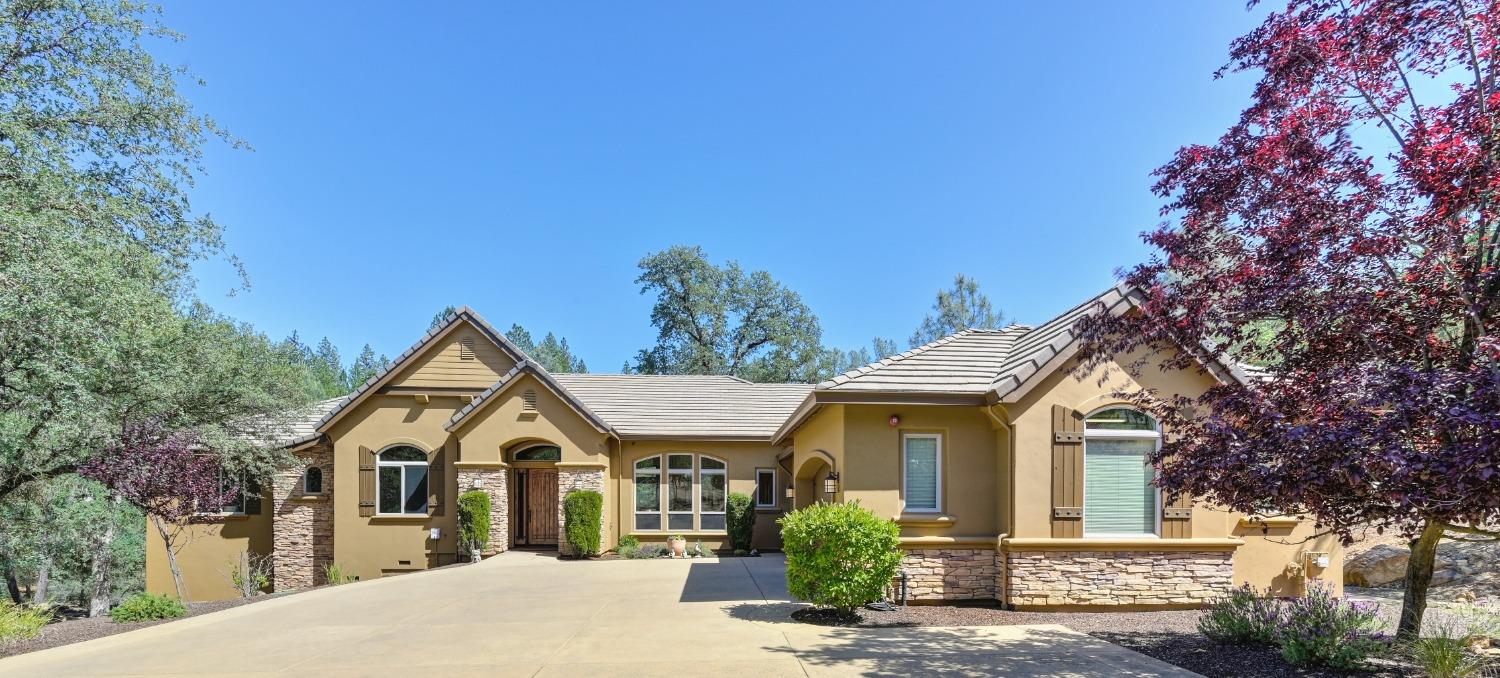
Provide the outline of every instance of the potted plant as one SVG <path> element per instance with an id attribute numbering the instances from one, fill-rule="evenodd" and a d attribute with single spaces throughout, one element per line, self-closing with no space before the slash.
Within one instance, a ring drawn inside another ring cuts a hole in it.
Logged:
<path id="1" fill-rule="evenodd" d="M 673 557 L 685 557 L 686 547 L 686 539 L 680 535 L 673 535 L 668 538 L 668 544 L 671 550 Z"/>

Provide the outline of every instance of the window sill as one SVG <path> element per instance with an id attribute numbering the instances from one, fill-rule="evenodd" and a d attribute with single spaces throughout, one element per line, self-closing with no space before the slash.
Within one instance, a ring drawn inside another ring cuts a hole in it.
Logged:
<path id="1" fill-rule="evenodd" d="M 1244 544 L 1243 540 L 1235 538 L 1193 538 L 1183 539 L 1154 537 L 1146 538 L 1112 537 L 1056 538 L 1011 538 L 1003 540 L 1003 547 L 1009 551 L 1136 551 L 1140 552 L 1157 551 L 1232 551 Z"/>
<path id="2" fill-rule="evenodd" d="M 1255 518 L 1248 517 L 1239 519 L 1239 526 L 1244 527 L 1275 527 L 1279 528 L 1288 527 L 1295 527 L 1300 524 L 1301 519 L 1297 517 L 1285 516 L 1279 517 Z"/>
<path id="3" fill-rule="evenodd" d="M 784 511 L 778 506 L 757 506 L 754 510 L 758 513 L 780 513 Z"/>
<path id="4" fill-rule="evenodd" d="M 415 523 L 426 522 L 430 520 L 431 516 L 424 514 L 378 514 L 369 518 L 372 523 Z"/>
<path id="5" fill-rule="evenodd" d="M 957 523 L 956 516 L 939 513 L 906 513 L 895 518 L 896 523 L 904 527 L 950 527 Z"/>
<path id="6" fill-rule="evenodd" d="M 727 535 L 727 530 L 713 531 L 691 531 L 685 530 L 679 531 L 659 530 L 655 531 L 645 530 L 637 530 L 629 533 L 630 535 L 634 535 L 654 537 L 668 537 L 673 535 L 694 536 L 700 535 L 711 536 L 723 536 Z"/>
<path id="7" fill-rule="evenodd" d="M 289 501 L 310 503 L 327 501 L 329 498 L 327 495 L 319 493 L 320 494 L 303 494 L 295 496 L 289 498 Z"/>
<path id="8" fill-rule="evenodd" d="M 246 513 L 201 513 L 196 515 L 201 519 L 210 520 L 219 520 L 228 521 L 247 520 L 252 516 Z"/>

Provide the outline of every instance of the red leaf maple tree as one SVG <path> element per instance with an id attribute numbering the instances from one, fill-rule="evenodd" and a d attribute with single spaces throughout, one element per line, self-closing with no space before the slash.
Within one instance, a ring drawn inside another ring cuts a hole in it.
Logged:
<path id="1" fill-rule="evenodd" d="M 1420 627 L 1439 539 L 1494 539 L 1500 518 L 1500 343 L 1495 334 L 1500 287 L 1500 131 L 1500 0 L 1294 0 L 1232 44 L 1229 70 L 1259 73 L 1249 106 L 1216 144 L 1184 146 L 1155 176 L 1166 222 L 1143 237 L 1159 252 L 1122 276 L 1141 293 L 1137 313 L 1092 316 L 1080 325 L 1090 368 L 1134 350 L 1145 356 L 1133 368 L 1197 369 L 1206 356 L 1263 365 L 1265 380 L 1218 385 L 1197 399 L 1138 394 L 1174 433 L 1156 457 L 1159 485 L 1247 513 L 1308 514 L 1347 543 L 1368 529 L 1414 536 L 1398 637 L 1412 638 Z"/>

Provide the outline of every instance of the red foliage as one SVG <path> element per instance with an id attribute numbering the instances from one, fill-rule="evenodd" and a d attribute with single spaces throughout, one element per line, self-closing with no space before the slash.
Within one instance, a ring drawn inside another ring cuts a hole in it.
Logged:
<path id="1" fill-rule="evenodd" d="M 105 484 L 127 501 L 172 526 L 203 521 L 237 499 L 239 489 L 221 482 L 222 476 L 220 464 L 191 431 L 167 431 L 159 418 L 126 424 L 117 440 L 80 470 L 81 474 Z"/>
<path id="2" fill-rule="evenodd" d="M 1500 294 L 1497 192 L 1500 187 L 1500 61 L 1500 0 L 1295 0 L 1232 45 L 1230 69 L 1261 72 L 1250 106 L 1216 144 L 1185 146 L 1156 175 L 1167 222 L 1144 237 L 1161 252 L 1123 275 L 1145 295 L 1140 313 L 1085 321 L 1085 355 L 1093 366 L 1129 350 L 1191 345 L 1269 366 L 1270 380 L 1252 387 L 1225 383 L 1197 399 L 1141 397 L 1175 433 L 1158 455 L 1159 484 L 1249 513 L 1310 513 L 1348 539 L 1363 525 L 1414 533 L 1427 523 L 1478 525 L 1500 521 L 1500 346 L 1494 331 Z M 1194 357 L 1178 351 L 1154 351 L 1147 360 L 1174 369 L 1194 368 Z"/>

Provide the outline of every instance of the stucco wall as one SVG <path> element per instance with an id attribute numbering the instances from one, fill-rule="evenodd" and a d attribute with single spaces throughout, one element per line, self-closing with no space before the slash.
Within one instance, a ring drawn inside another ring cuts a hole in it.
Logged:
<path id="1" fill-rule="evenodd" d="M 1304 593 L 1307 584 L 1315 580 L 1331 587 L 1339 596 L 1343 593 L 1343 548 L 1333 535 L 1318 535 L 1318 531 L 1312 520 L 1289 521 L 1273 519 L 1265 523 L 1241 523 L 1239 515 L 1224 513 L 1229 534 L 1246 542 L 1237 550 L 1234 566 L 1235 585 L 1248 584 L 1261 589 L 1269 587 L 1275 596 L 1295 596 Z M 1314 565 L 1317 553 L 1329 553 L 1329 568 L 1319 568 Z"/>
<path id="2" fill-rule="evenodd" d="M 210 524 L 195 525 L 185 528 L 192 536 L 178 556 L 191 601 L 201 601 L 239 598 L 240 594 L 230 582 L 228 574 L 246 551 L 262 555 L 270 553 L 272 538 L 271 501 L 269 495 L 264 496 L 260 515 L 227 517 Z M 176 596 L 176 591 L 168 564 L 165 547 L 157 529 L 148 517 L 146 528 L 146 590 Z"/>
<path id="3" fill-rule="evenodd" d="M 779 449 L 763 442 L 687 441 L 623 441 L 620 445 L 620 457 L 613 469 L 610 482 L 611 489 L 606 499 L 618 519 L 619 533 L 613 536 L 609 548 L 617 544 L 618 534 L 632 534 L 643 542 L 663 542 L 670 534 L 681 533 L 691 542 L 701 541 L 705 548 L 728 548 L 727 535 L 721 531 L 638 531 L 634 530 L 634 463 L 645 457 L 675 452 L 715 457 L 726 462 L 728 492 L 754 496 L 756 468 L 776 468 Z M 758 512 L 753 544 L 757 548 L 780 548 L 779 529 L 774 527 L 779 511 Z M 778 482 L 784 485 L 787 476 L 783 471 L 778 474 Z M 699 489 L 695 475 L 694 497 L 697 506 Z M 782 502 L 786 501 L 782 490 Z"/>

